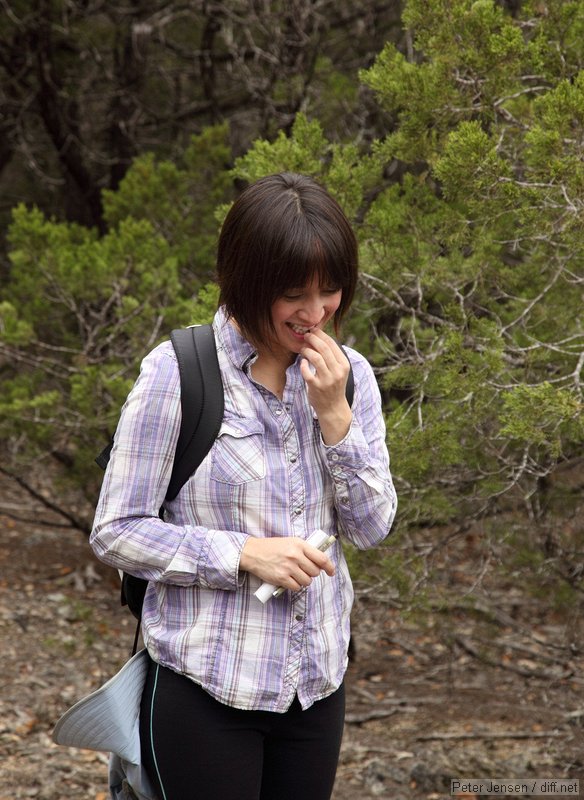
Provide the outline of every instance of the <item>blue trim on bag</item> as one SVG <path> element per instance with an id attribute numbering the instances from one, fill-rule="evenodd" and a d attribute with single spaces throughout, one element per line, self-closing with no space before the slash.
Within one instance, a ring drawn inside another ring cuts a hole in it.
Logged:
<path id="1" fill-rule="evenodd" d="M 152 754 L 157 776 L 163 796 L 163 800 L 167 800 L 167 798 L 160 773 L 156 757 L 154 745 L 153 724 L 154 705 L 158 679 L 160 665 L 157 664 L 151 703 L 150 718 L 150 742 Z"/>

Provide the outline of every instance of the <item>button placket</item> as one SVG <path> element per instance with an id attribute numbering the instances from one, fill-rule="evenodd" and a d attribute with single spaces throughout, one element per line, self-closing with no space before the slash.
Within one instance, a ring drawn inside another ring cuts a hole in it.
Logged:
<path id="1" fill-rule="evenodd" d="M 290 508 L 290 518 L 293 535 L 301 536 L 305 533 L 302 518 L 305 505 L 305 490 L 302 463 L 300 456 L 300 443 L 297 431 L 292 419 L 287 413 L 279 418 L 283 434 L 283 441 L 288 469 Z"/>
<path id="2" fill-rule="evenodd" d="M 284 683 L 296 688 L 301 667 L 304 639 L 304 630 L 306 615 L 306 591 L 300 591 L 294 597 L 291 604 L 290 644 L 288 654 L 288 661 L 286 671 L 284 678 Z"/>

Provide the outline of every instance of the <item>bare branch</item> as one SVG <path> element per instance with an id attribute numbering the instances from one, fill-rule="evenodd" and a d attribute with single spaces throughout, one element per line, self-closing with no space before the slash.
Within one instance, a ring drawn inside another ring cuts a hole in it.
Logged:
<path id="1" fill-rule="evenodd" d="M 26 491 L 31 497 L 45 508 L 55 513 L 67 521 L 70 527 L 74 528 L 86 534 L 90 534 L 90 527 L 85 521 L 77 517 L 65 508 L 63 508 L 54 503 L 37 490 L 26 480 L 22 477 L 0 466 L 0 472 Z"/>

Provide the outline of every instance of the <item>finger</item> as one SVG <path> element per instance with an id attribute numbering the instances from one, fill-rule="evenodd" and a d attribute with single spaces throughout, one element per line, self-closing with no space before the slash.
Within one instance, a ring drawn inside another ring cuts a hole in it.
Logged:
<path id="1" fill-rule="evenodd" d="M 338 360 L 330 350 L 325 353 L 315 351 L 309 348 L 302 351 L 302 355 L 312 366 L 319 377 L 323 377 L 328 374 L 331 376 L 334 381 L 346 381 L 350 370 L 350 366 L 348 360 L 343 356 L 342 360 Z"/>
<path id="2" fill-rule="evenodd" d="M 326 369 L 321 365 L 320 371 L 313 362 L 303 358 L 300 364 L 300 368 L 301 374 L 308 388 L 321 386 L 326 376 L 330 374 L 330 370 Z"/>
<path id="3" fill-rule="evenodd" d="M 288 589 L 295 592 L 298 591 L 304 587 L 293 578 L 289 577 L 288 579 L 281 581 L 279 585 L 283 588 Z"/>
<path id="4" fill-rule="evenodd" d="M 315 377 L 313 373 L 310 368 L 310 364 L 308 360 L 303 357 L 300 363 L 300 368 L 301 374 L 306 383 L 310 383 Z"/>
<path id="5" fill-rule="evenodd" d="M 317 349 L 311 346 L 305 347 L 301 350 L 301 354 L 314 368 L 318 372 L 322 375 L 325 370 L 339 380 L 348 376 L 349 368 L 349 363 L 340 350 L 341 358 L 339 359 L 336 355 L 328 346 L 324 345 Z"/>
<path id="6" fill-rule="evenodd" d="M 290 576 L 289 580 L 297 584 L 300 588 L 309 586 L 312 582 L 312 578 L 303 572 L 299 571 L 299 572 L 295 574 Z"/>
<path id="7" fill-rule="evenodd" d="M 321 328 L 314 328 L 306 332 L 306 336 L 313 337 L 317 340 L 329 344 L 336 344 L 335 339 L 332 337 Z"/>
<path id="8" fill-rule="evenodd" d="M 336 362 L 331 360 L 330 355 L 328 362 L 324 355 L 317 351 L 310 349 L 306 349 L 302 351 L 302 356 L 315 368 L 316 372 L 330 371 L 335 368 Z"/>
<path id="9" fill-rule="evenodd" d="M 335 572 L 336 572 L 335 567 L 331 560 L 327 557 L 321 569 L 330 577 L 334 576 Z"/>
<path id="10" fill-rule="evenodd" d="M 309 554 L 309 558 L 318 569 L 318 573 L 323 569 L 329 576 L 333 576 L 335 572 L 335 567 L 328 555 L 309 544 L 306 545 Z"/>
<path id="11" fill-rule="evenodd" d="M 308 554 L 307 558 L 302 561 L 299 566 L 303 573 L 312 579 L 320 574 L 322 567 L 310 558 Z"/>
<path id="12" fill-rule="evenodd" d="M 336 341 L 330 336 L 320 329 L 313 330 L 306 333 L 305 340 L 311 348 L 315 350 L 325 357 L 329 356 L 332 359 L 340 363 L 347 360 L 344 353 Z"/>
<path id="13" fill-rule="evenodd" d="M 309 333 L 305 335 L 305 340 L 308 346 L 303 348 L 303 352 L 319 355 L 325 360 L 331 362 L 335 362 L 337 359 L 328 341 L 322 339 L 319 335 Z"/>
<path id="14" fill-rule="evenodd" d="M 300 363 L 300 370 L 303 378 L 309 391 L 314 387 L 324 391 L 333 390 L 336 392 L 344 392 L 348 377 L 348 370 L 341 364 L 337 362 L 327 364 L 323 359 L 314 355 L 309 358 L 303 358 Z"/>
<path id="15" fill-rule="evenodd" d="M 298 547 L 293 554 L 290 555 L 287 569 L 289 577 L 304 586 L 309 585 L 312 579 L 320 574 L 321 568 L 319 564 L 313 558 L 313 552 L 323 555 L 319 551 L 297 540 Z"/>

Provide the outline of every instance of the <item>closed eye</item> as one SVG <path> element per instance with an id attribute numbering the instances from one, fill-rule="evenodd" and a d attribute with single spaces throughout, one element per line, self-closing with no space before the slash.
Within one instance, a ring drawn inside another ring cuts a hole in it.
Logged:
<path id="1" fill-rule="evenodd" d="M 303 296 L 304 292 L 301 290 L 294 291 L 288 292 L 282 295 L 284 299 L 291 300 L 298 300 Z M 321 292 L 326 295 L 334 295 L 342 289 L 334 287 L 321 289 Z"/>

